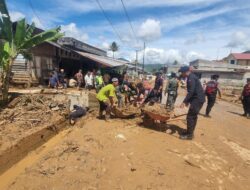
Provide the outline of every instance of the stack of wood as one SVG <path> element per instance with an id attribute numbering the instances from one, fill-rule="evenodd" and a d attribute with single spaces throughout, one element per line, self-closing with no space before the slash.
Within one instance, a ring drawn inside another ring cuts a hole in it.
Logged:
<path id="1" fill-rule="evenodd" d="M 70 103 L 66 102 L 55 101 L 53 97 L 48 95 L 44 96 L 44 95 L 35 94 L 33 95 L 22 95 L 14 99 L 9 103 L 8 107 L 3 110 L 0 115 L 0 120 L 4 123 L 22 122 L 35 123 L 43 123 L 50 122 L 50 119 L 53 119 L 57 117 L 61 117 L 64 118 L 69 112 L 69 104 Z"/>

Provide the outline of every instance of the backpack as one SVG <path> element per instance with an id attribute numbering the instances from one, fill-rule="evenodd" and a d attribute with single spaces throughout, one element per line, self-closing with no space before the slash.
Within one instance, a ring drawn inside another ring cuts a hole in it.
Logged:
<path id="1" fill-rule="evenodd" d="M 218 83 L 214 81 L 209 81 L 206 86 L 206 88 L 205 93 L 209 95 L 216 93 L 217 93 Z"/>
<path id="2" fill-rule="evenodd" d="M 250 96 L 250 86 L 249 85 L 245 85 L 244 88 L 243 92 L 243 96 Z"/>

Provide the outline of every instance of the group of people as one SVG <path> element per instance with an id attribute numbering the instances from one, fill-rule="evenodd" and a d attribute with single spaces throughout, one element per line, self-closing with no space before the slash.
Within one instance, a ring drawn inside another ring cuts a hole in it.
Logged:
<path id="1" fill-rule="evenodd" d="M 56 70 L 50 73 L 49 80 L 49 84 L 47 85 L 51 88 L 59 88 L 57 87 L 67 88 L 67 81 L 66 76 L 64 70 L 65 69 L 60 69 L 60 72 L 59 72 Z"/>
<path id="2" fill-rule="evenodd" d="M 128 75 L 124 73 L 121 78 L 113 78 L 110 81 L 110 76 L 106 74 L 102 76 L 99 71 L 95 73 L 91 72 L 87 72 L 85 76 L 83 74 L 81 69 L 75 74 L 74 79 L 67 80 L 64 69 L 61 69 L 59 73 L 55 71 L 51 73 L 49 81 L 49 86 L 53 88 L 59 88 L 57 87 L 67 88 L 68 86 L 81 88 L 84 84 L 86 89 L 90 90 L 95 88 L 97 93 L 97 98 L 100 104 L 99 117 L 109 120 L 112 108 L 115 104 L 117 99 L 117 106 L 121 108 L 126 105 L 131 104 L 135 106 L 142 106 L 149 103 L 149 104 L 160 103 L 162 102 L 163 89 L 164 81 L 162 73 L 157 73 L 153 88 L 149 83 L 149 81 L 145 78 L 136 82 L 130 80 Z M 221 98 L 221 93 L 218 82 L 219 76 L 217 75 L 212 75 L 210 81 L 202 84 L 197 76 L 192 72 L 192 68 L 188 66 L 184 66 L 179 69 L 180 76 L 178 77 L 176 73 L 171 73 L 163 94 L 167 95 L 166 108 L 169 111 L 173 111 L 178 94 L 178 90 L 180 82 L 180 78 L 185 79 L 186 81 L 187 94 L 180 107 L 182 108 L 189 107 L 187 118 L 187 128 L 186 133 L 181 135 L 180 138 L 185 140 L 192 139 L 194 135 L 194 131 L 197 123 L 198 115 L 205 102 L 207 96 L 207 105 L 205 113 L 205 117 L 210 118 L 211 111 L 216 101 L 217 95 Z M 250 118 L 250 78 L 248 78 L 243 90 L 240 98 L 242 102 L 244 111 L 243 116 Z"/>
<path id="3" fill-rule="evenodd" d="M 98 91 L 103 87 L 104 83 L 103 78 L 101 75 L 100 71 L 95 72 L 91 72 L 89 71 L 84 75 L 81 69 L 79 69 L 79 70 L 72 78 L 68 79 L 66 76 L 64 69 L 60 69 L 59 73 L 57 70 L 56 70 L 50 73 L 49 80 L 49 85 L 47 85 L 51 88 L 59 88 L 76 87 L 79 89 L 84 86 L 87 90 L 95 89 Z"/>
<path id="4" fill-rule="evenodd" d="M 185 66 L 180 68 L 179 72 L 181 73 L 181 76 L 187 78 L 187 94 L 181 105 L 182 108 L 186 106 L 186 107 L 189 106 L 189 110 L 187 116 L 187 129 L 186 133 L 180 136 L 180 138 L 186 140 L 190 140 L 192 139 L 194 135 L 194 131 L 197 123 L 198 115 L 202 107 L 205 102 L 205 97 L 207 97 L 207 104 L 205 116 L 207 117 L 211 117 L 210 114 L 211 110 L 214 105 L 216 101 L 217 93 L 221 98 L 221 92 L 218 86 L 220 86 L 219 85 L 218 81 L 219 77 L 218 75 L 213 75 L 211 76 L 211 80 L 204 85 L 203 87 L 199 79 L 192 71 L 189 66 Z M 240 98 L 241 99 L 243 104 L 244 112 L 243 116 L 245 116 L 250 119 L 250 78 L 248 78 L 247 83 L 244 87 Z"/>
<path id="5" fill-rule="evenodd" d="M 180 139 L 186 140 L 190 140 L 194 138 L 194 133 L 198 118 L 198 115 L 205 102 L 207 96 L 207 104 L 205 116 L 210 117 L 210 113 L 216 101 L 217 93 L 221 98 L 221 93 L 218 82 L 219 76 L 217 75 L 212 75 L 211 80 L 204 85 L 202 85 L 199 78 L 192 72 L 192 68 L 188 66 L 184 66 L 179 69 L 180 76 L 178 77 L 175 73 L 171 73 L 170 79 L 169 79 L 165 89 L 165 93 L 167 96 L 166 108 L 171 112 L 174 108 L 175 103 L 178 93 L 178 89 L 180 81 L 179 79 L 181 78 L 186 80 L 186 84 L 187 92 L 186 96 L 180 106 L 181 108 L 188 107 L 189 109 L 187 115 L 187 129 L 184 134 L 180 135 Z M 153 104 L 162 101 L 163 87 L 163 77 L 161 73 L 158 73 L 156 77 L 154 86 L 152 89 L 151 87 L 146 79 L 140 80 L 137 84 L 128 80 L 128 76 L 124 74 L 123 80 L 119 82 L 118 78 L 113 78 L 111 84 L 105 85 L 101 88 L 97 95 L 98 100 L 100 105 L 99 117 L 109 120 L 112 107 L 115 105 L 115 100 L 118 99 L 118 106 L 121 107 L 125 104 L 130 103 L 136 104 L 144 105 L 148 103 Z M 241 99 L 243 104 L 244 112 L 244 116 L 250 119 L 250 77 L 242 92 Z M 106 113 L 104 116 L 104 110 Z"/>
<path id="6" fill-rule="evenodd" d="M 129 76 L 125 73 L 124 73 L 121 79 L 116 78 L 112 78 L 111 83 L 112 84 L 108 84 L 104 83 L 104 86 L 99 90 L 97 94 L 97 98 L 100 104 L 99 118 L 103 118 L 104 119 L 109 120 L 112 107 L 114 106 L 117 101 L 117 107 L 121 108 L 127 105 L 133 104 L 134 106 L 141 105 L 143 104 L 152 90 L 150 85 L 146 79 L 141 80 L 136 83 L 132 81 L 129 80 Z M 104 110 L 107 113 L 103 114 Z"/>

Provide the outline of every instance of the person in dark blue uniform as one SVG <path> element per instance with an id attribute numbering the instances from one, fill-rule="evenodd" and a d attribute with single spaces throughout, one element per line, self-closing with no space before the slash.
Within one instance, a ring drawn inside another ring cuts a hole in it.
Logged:
<path id="1" fill-rule="evenodd" d="M 181 103 L 181 108 L 183 108 L 189 106 L 189 108 L 187 116 L 187 129 L 186 133 L 182 134 L 179 139 L 186 140 L 192 140 L 194 136 L 194 131 L 197 123 L 198 115 L 205 101 L 205 94 L 200 81 L 196 75 L 191 72 L 189 67 L 188 66 L 184 66 L 180 68 L 179 72 L 181 73 L 182 77 L 187 78 L 187 94 L 182 104 Z"/>
<path id="2" fill-rule="evenodd" d="M 163 83 L 162 75 L 163 74 L 159 72 L 159 74 L 158 72 L 155 80 L 154 91 L 156 93 L 156 97 L 159 99 L 157 101 L 161 102 L 162 98 Z"/>
<path id="3" fill-rule="evenodd" d="M 49 83 L 48 87 L 51 88 L 57 88 L 59 83 L 57 75 L 55 72 L 51 72 L 50 75 L 49 79 Z"/>
<path id="4" fill-rule="evenodd" d="M 221 97 L 221 93 L 219 87 L 218 88 L 219 83 L 218 82 L 219 76 L 217 75 L 213 75 L 212 74 L 211 79 L 206 85 L 205 93 L 207 97 L 207 104 L 205 117 L 210 117 L 208 118 L 212 117 L 209 115 L 211 111 L 211 110 L 214 105 L 216 101 L 217 94 L 219 94 L 219 97 Z"/>
<path id="5" fill-rule="evenodd" d="M 88 110 L 90 109 L 86 107 L 82 107 L 77 105 L 73 105 L 73 109 L 71 113 L 69 115 L 70 124 L 73 125 L 74 125 L 77 119 L 81 117 L 86 115 Z"/>

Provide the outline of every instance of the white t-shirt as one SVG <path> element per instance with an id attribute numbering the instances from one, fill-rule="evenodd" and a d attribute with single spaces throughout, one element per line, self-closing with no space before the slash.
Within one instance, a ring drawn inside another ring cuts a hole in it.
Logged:
<path id="1" fill-rule="evenodd" d="M 93 76 L 91 75 L 88 76 L 87 74 L 84 79 L 85 79 L 85 84 L 88 85 L 93 85 Z"/>

